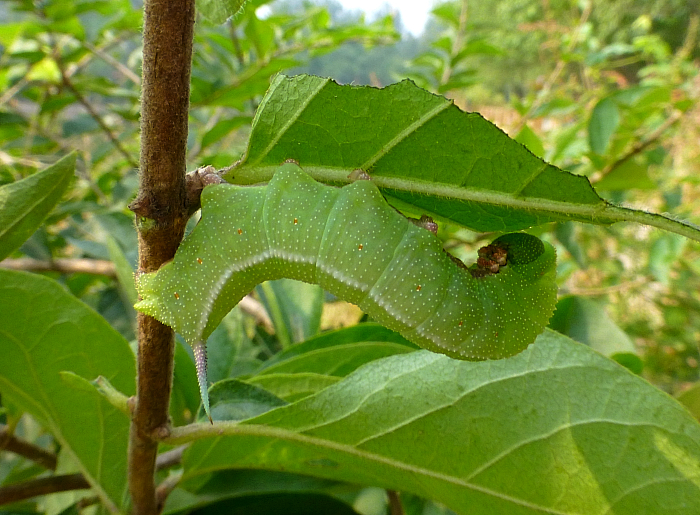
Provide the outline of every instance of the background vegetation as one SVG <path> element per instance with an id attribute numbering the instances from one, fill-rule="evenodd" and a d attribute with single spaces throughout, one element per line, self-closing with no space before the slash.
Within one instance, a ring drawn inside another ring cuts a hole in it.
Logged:
<path id="1" fill-rule="evenodd" d="M 187 169 L 210 164 L 218 168 L 234 163 L 244 150 L 255 110 L 275 73 L 313 73 L 347 83 L 383 86 L 407 76 L 420 86 L 453 99 L 463 109 L 480 112 L 535 153 L 558 167 L 588 176 L 601 196 L 612 201 L 700 223 L 700 8 L 690 0 L 513 1 L 451 2 L 437 4 L 421 36 L 408 35 L 390 12 L 369 21 L 335 3 L 250 0 L 243 13 L 221 26 L 197 17 L 192 74 Z M 1 263 L 1 267 L 35 271 L 62 283 L 72 295 L 92 307 L 129 341 L 135 338 L 134 292 L 129 279 L 137 259 L 137 238 L 129 205 L 138 187 L 140 69 L 142 60 L 140 7 L 129 1 L 14 0 L 0 6 L 0 184 L 15 183 L 78 149 L 77 176 L 58 206 L 20 248 Z M 685 403 L 699 416 L 700 268 L 700 246 L 680 236 L 626 223 L 603 227 L 566 222 L 539 228 L 542 237 L 557 245 L 561 300 L 551 327 L 611 357 Z M 297 294 L 291 285 L 261 285 L 255 297 L 229 317 L 218 337 L 236 349 L 213 370 L 214 378 L 241 375 L 294 342 L 302 341 L 320 330 L 354 322 L 354 310 L 330 301 L 321 319 L 317 306 L 309 306 L 298 325 L 286 312 Z M 25 439 L 49 448 L 57 445 L 38 422 L 4 404 L 1 422 Z M 450 251 L 467 261 L 489 236 L 450 226 L 440 228 Z M 22 458 L 4 456 L 0 464 L 0 486 L 38 476 L 43 469 Z M 197 400 L 176 386 L 171 414 L 177 424 L 193 421 Z M 384 492 L 370 489 L 353 493 L 354 508 L 376 514 L 385 508 Z M 55 513 L 74 505 L 75 497 L 49 497 L 17 509 Z"/>

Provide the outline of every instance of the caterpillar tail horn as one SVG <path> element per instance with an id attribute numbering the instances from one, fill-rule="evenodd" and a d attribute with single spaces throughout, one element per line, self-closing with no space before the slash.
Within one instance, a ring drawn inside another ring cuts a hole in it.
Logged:
<path id="1" fill-rule="evenodd" d="M 213 423 L 210 410 L 207 381 L 207 357 L 206 344 L 202 341 L 198 341 L 192 346 L 194 355 L 202 403 L 205 411 L 209 419 L 210 423 Z"/>

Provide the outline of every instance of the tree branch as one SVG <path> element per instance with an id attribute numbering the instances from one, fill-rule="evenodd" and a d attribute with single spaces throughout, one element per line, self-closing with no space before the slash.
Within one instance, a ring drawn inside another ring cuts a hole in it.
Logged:
<path id="1" fill-rule="evenodd" d="M 33 461 L 38 464 L 50 470 L 56 470 L 57 458 L 55 454 L 31 443 L 14 436 L 6 425 L 0 424 L 0 450 L 6 450 L 22 456 Z"/>
<path id="2" fill-rule="evenodd" d="M 135 84 L 140 86 L 140 77 L 134 73 L 134 72 L 122 63 L 110 55 L 105 52 L 100 48 L 95 47 L 91 43 L 84 41 L 82 43 L 85 48 L 112 66 L 124 76 Z"/>
<path id="3" fill-rule="evenodd" d="M 176 473 L 171 473 L 167 478 L 162 481 L 156 490 L 157 503 L 159 511 L 162 511 L 168 496 L 178 485 L 180 483 L 183 473 L 184 472 L 180 471 Z"/>
<path id="4" fill-rule="evenodd" d="M 138 164 L 123 146 L 120 141 L 104 121 L 97 111 L 74 85 L 66 73 L 61 63 L 60 59 L 56 55 L 56 59 L 62 78 L 63 84 L 71 91 L 78 101 L 87 110 L 90 115 L 96 122 L 107 136 L 114 146 L 124 157 L 131 167 L 137 168 Z"/>
<path id="5" fill-rule="evenodd" d="M 140 185 L 138 195 L 129 207 L 136 213 L 139 242 L 139 272 L 152 272 L 173 257 L 183 235 L 188 216 L 185 181 L 187 128 L 193 34 L 195 14 L 194 0 L 145 0 L 144 7 L 141 128 Z M 138 352 L 137 399 L 131 426 L 129 452 L 129 485 L 134 515 L 156 515 L 158 511 L 154 475 L 158 442 L 153 437 L 169 423 L 168 409 L 172 386 L 174 343 L 174 334 L 170 328 L 139 312 L 138 317 Z"/>
<path id="6" fill-rule="evenodd" d="M 85 480 L 81 474 L 72 474 L 70 475 L 62 475 L 36 479 L 17 484 L 0 487 L 0 505 L 4 505 L 38 496 L 54 493 L 91 488 L 90 484 Z"/>
<path id="7" fill-rule="evenodd" d="M 82 273 L 96 275 L 102 275 L 110 277 L 116 277 L 116 270 L 114 265 L 111 261 L 81 258 L 57 258 L 47 262 L 26 257 L 14 259 L 6 259 L 0 262 L 0 268 L 15 270 L 30 271 L 55 271 L 63 273 Z"/>
<path id="8" fill-rule="evenodd" d="M 390 515 L 404 515 L 404 511 L 400 499 L 399 493 L 394 490 L 386 490 L 389 502 Z"/>
<path id="9" fill-rule="evenodd" d="M 189 445 L 182 445 L 158 455 L 156 462 L 156 469 L 160 471 L 180 464 L 184 452 Z"/>
<path id="10" fill-rule="evenodd" d="M 679 111 L 674 111 L 669 118 L 643 140 L 635 143 L 628 151 L 613 162 L 610 163 L 601 170 L 590 177 L 590 182 L 594 184 L 599 181 L 626 161 L 643 152 L 650 146 L 659 140 L 665 133 L 669 129 L 681 118 L 682 113 Z"/>

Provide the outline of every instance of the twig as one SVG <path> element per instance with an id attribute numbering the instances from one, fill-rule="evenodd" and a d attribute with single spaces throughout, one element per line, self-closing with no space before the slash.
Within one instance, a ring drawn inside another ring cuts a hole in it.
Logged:
<path id="1" fill-rule="evenodd" d="M 30 83 L 26 76 L 21 79 L 14 85 L 6 90 L 4 94 L 0 98 L 0 106 L 6 103 L 26 85 Z"/>
<path id="2" fill-rule="evenodd" d="M 106 53 L 101 49 L 94 46 L 86 41 L 81 44 L 91 52 L 99 57 L 112 66 L 123 75 L 137 85 L 141 83 L 140 77 L 122 63 L 110 55 Z"/>
<path id="3" fill-rule="evenodd" d="M 0 424 L 0 450 L 6 450 L 22 456 L 50 470 L 56 470 L 57 458 L 55 454 L 44 449 L 36 445 L 16 437 L 12 433 L 6 425 Z"/>
<path id="4" fill-rule="evenodd" d="M 677 122 L 682 116 L 681 111 L 674 111 L 669 118 L 647 137 L 643 141 L 639 141 L 632 146 L 628 151 L 613 162 L 607 165 L 601 170 L 590 177 L 590 181 L 594 184 L 599 181 L 626 161 L 639 154 L 661 138 L 667 130 Z"/>
<path id="5" fill-rule="evenodd" d="M 159 455 L 156 460 L 156 470 L 160 471 L 180 464 L 184 452 L 188 445 L 182 445 L 180 446 L 165 452 Z"/>
<path id="6" fill-rule="evenodd" d="M 238 305 L 242 311 L 253 317 L 256 321 L 257 324 L 263 326 L 266 331 L 270 334 L 274 334 L 275 332 L 274 326 L 265 308 L 260 302 L 249 295 L 247 295 L 242 299 Z"/>
<path id="7" fill-rule="evenodd" d="M 121 153 L 132 168 L 138 168 L 138 164 L 125 148 L 116 136 L 104 121 L 97 111 L 74 85 L 66 72 L 58 55 L 58 51 L 54 57 L 61 74 L 63 84 L 71 91 L 78 101 L 87 110 L 90 115 L 96 122 L 107 136 L 117 150 Z"/>
<path id="8" fill-rule="evenodd" d="M 634 280 L 622 283 L 605 287 L 593 288 L 564 287 L 560 289 L 560 295 L 596 296 L 606 295 L 611 293 L 622 292 L 642 286 L 648 282 L 647 277 L 640 277 Z"/>
<path id="9" fill-rule="evenodd" d="M 68 274 L 73 273 L 82 273 L 116 278 L 116 268 L 111 261 L 82 258 L 59 258 L 49 261 L 43 261 L 25 257 L 14 259 L 10 258 L 0 261 L 0 268 L 23 271 L 42 272 L 54 271 Z M 274 326 L 267 312 L 262 304 L 251 296 L 245 296 L 239 304 L 241 310 L 254 318 L 257 324 L 263 326 L 268 333 L 275 334 Z"/>
<path id="10" fill-rule="evenodd" d="M 97 504 L 99 504 L 100 500 L 98 496 L 94 496 L 90 497 L 86 497 L 80 500 L 76 504 L 76 509 L 80 514 L 84 508 Z"/>
<path id="11" fill-rule="evenodd" d="M 20 157 L 15 157 L 10 155 L 3 151 L 0 151 L 0 163 L 7 165 L 11 165 L 18 164 L 24 166 L 35 168 L 41 168 L 45 166 L 45 164 L 39 161 L 33 159 Z"/>
<path id="12" fill-rule="evenodd" d="M 466 29 L 468 9 L 468 0 L 462 0 L 460 3 L 460 9 L 459 24 L 456 36 L 452 48 L 450 58 L 440 80 L 440 85 L 444 85 L 448 82 L 453 71 L 452 63 L 452 59 L 462 50 L 466 33 Z"/>
<path id="13" fill-rule="evenodd" d="M 229 22 L 229 30 L 230 38 L 234 47 L 234 52 L 237 60 L 240 66 L 244 66 L 245 63 L 245 59 L 243 54 L 238 36 L 236 33 L 236 27 L 232 18 Z"/>
<path id="14" fill-rule="evenodd" d="M 388 499 L 389 501 L 390 515 L 404 515 L 404 511 L 400 499 L 398 492 L 394 490 L 387 490 Z"/>
<path id="15" fill-rule="evenodd" d="M 691 15 L 686 33 L 686 37 L 683 44 L 675 56 L 674 59 L 675 65 L 686 59 L 690 58 L 695 47 L 698 31 L 700 24 L 700 15 L 696 13 Z"/>
<path id="16" fill-rule="evenodd" d="M 120 34 L 105 42 L 100 46 L 96 48 L 103 53 L 106 53 L 110 48 L 138 35 L 138 33 L 131 33 L 125 30 Z M 69 78 L 75 75 L 87 66 L 92 61 L 96 54 L 86 54 L 76 62 L 67 67 L 66 73 Z"/>
<path id="17" fill-rule="evenodd" d="M 81 474 L 72 474 L 70 475 L 62 475 L 36 479 L 17 484 L 0 487 L 0 505 L 4 505 L 38 496 L 54 493 L 92 488 Z"/>
<path id="18" fill-rule="evenodd" d="M 545 82 L 538 96 L 528 110 L 522 117 L 511 134 L 518 134 L 537 109 L 542 105 L 567 63 L 564 59 L 560 58 L 552 72 Z M 593 6 L 594 1 L 589 0 L 586 4 L 579 21 L 576 32 L 570 41 L 566 51 L 567 54 L 573 51 L 581 35 L 582 29 L 589 17 Z"/>
<path id="19" fill-rule="evenodd" d="M 96 275 L 101 275 L 111 277 L 116 277 L 116 270 L 114 265 L 111 261 L 81 258 L 57 258 L 50 261 L 43 261 L 25 257 L 24 258 L 6 259 L 0 262 L 0 268 L 15 270 L 32 271 L 55 271 L 63 273 L 82 273 Z"/>
<path id="20" fill-rule="evenodd" d="M 178 471 L 180 472 L 172 473 L 160 483 L 156 490 L 156 494 L 157 504 L 159 512 L 162 512 L 164 506 L 168 496 L 177 486 L 180 482 L 183 475 L 183 471 Z"/>

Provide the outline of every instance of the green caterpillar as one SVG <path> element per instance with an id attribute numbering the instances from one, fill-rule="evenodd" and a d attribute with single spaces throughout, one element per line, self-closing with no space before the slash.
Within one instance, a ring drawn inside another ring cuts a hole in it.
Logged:
<path id="1" fill-rule="evenodd" d="M 460 359 L 476 360 L 505 358 L 523 351 L 544 328 L 553 312 L 556 296 L 554 248 L 535 237 L 521 232 L 504 235 L 480 250 L 478 263 L 469 269 L 442 249 L 441 242 L 431 231 L 407 219 L 389 206 L 371 180 L 359 180 L 340 189 L 317 183 L 294 163 L 282 164 L 267 186 L 243 187 L 225 184 L 207 186 L 202 192 L 202 218 L 195 230 L 183 241 L 174 259 L 156 272 L 138 276 L 137 285 L 142 300 L 134 307 L 177 330 L 194 349 L 203 406 L 209 416 L 206 370 L 206 339 L 227 313 L 260 282 L 285 277 L 319 285 L 340 298 L 355 304 L 377 321 L 424 348 Z"/>

